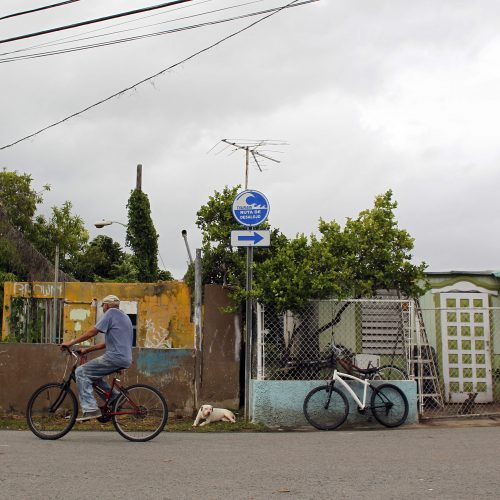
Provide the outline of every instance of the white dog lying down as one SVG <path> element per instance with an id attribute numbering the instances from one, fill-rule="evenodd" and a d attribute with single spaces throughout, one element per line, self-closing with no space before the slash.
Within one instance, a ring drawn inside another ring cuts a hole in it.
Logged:
<path id="1" fill-rule="evenodd" d="M 202 405 L 198 412 L 198 413 L 192 427 L 197 427 L 201 419 L 206 420 L 199 425 L 203 426 L 212 422 L 223 421 L 235 423 L 236 422 L 235 415 L 230 411 L 226 409 L 216 408 L 210 405 Z"/>

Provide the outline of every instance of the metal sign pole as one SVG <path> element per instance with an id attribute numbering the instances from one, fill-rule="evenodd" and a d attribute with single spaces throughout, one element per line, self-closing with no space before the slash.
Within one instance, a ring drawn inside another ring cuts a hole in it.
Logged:
<path id="1" fill-rule="evenodd" d="M 250 417 L 250 410 L 249 406 L 250 400 L 250 382 L 252 370 L 252 341 L 253 321 L 252 300 L 250 296 L 252 289 L 253 271 L 252 267 L 253 261 L 253 247 L 247 247 L 247 259 L 246 282 L 246 290 L 247 294 L 246 301 L 246 331 L 245 354 L 245 418 L 247 421 Z"/>
<path id="2" fill-rule="evenodd" d="M 253 229 L 267 219 L 269 212 L 269 203 L 266 197 L 260 192 L 253 190 L 245 190 L 237 195 L 232 206 L 232 212 L 235 219 L 242 225 L 250 229 L 250 231 L 232 231 L 231 240 L 237 246 L 247 246 L 246 293 L 246 314 L 245 357 L 244 413 L 245 419 L 249 420 L 252 416 L 250 406 L 250 388 L 252 375 L 253 355 L 253 301 L 251 296 L 253 277 L 253 246 L 260 244 L 260 246 L 269 246 L 270 242 L 270 235 L 265 231 L 254 231 Z M 248 159 L 248 149 L 247 151 L 247 161 Z"/>

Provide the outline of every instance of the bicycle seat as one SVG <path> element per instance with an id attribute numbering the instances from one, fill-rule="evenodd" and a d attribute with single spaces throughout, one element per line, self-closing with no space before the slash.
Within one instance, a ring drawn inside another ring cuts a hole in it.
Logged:
<path id="1" fill-rule="evenodd" d="M 379 369 L 376 367 L 373 367 L 369 368 L 364 368 L 366 369 L 360 368 L 356 368 L 356 372 L 357 371 L 362 374 L 369 375 L 376 373 Z"/>

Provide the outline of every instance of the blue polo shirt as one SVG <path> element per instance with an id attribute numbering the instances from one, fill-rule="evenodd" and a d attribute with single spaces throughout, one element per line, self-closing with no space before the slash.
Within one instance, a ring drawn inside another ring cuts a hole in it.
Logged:
<path id="1" fill-rule="evenodd" d="M 116 308 L 109 308 L 94 327 L 105 334 L 106 353 L 103 356 L 108 360 L 124 368 L 128 368 L 132 363 L 133 326 L 129 317 L 122 311 Z"/>

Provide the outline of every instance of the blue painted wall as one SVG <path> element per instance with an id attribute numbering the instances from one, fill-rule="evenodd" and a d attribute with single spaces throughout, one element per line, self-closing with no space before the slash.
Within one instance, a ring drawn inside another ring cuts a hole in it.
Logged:
<path id="1" fill-rule="evenodd" d="M 186 364 L 189 366 L 193 364 L 193 349 L 163 349 L 141 348 L 134 349 L 136 356 L 135 360 L 137 369 L 140 373 L 150 376 L 168 373 L 172 370 L 183 368 Z"/>
<path id="2" fill-rule="evenodd" d="M 250 401 L 252 420 L 273 427 L 293 427 L 310 426 L 303 415 L 303 402 L 308 392 L 319 385 L 325 385 L 326 381 L 279 381 L 267 380 L 263 381 L 251 380 L 251 388 Z M 397 385 L 406 394 L 409 404 L 409 413 L 406 423 L 418 423 L 417 398 L 415 381 L 405 380 L 407 381 L 391 381 L 391 384 Z M 370 416 L 369 411 L 364 415 L 358 413 L 356 404 L 350 394 L 346 394 L 349 402 L 349 414 L 347 423 L 367 423 Z M 350 385 L 358 396 L 362 400 L 362 385 L 353 381 Z M 380 385 L 385 381 L 373 381 L 374 385 Z M 368 389 L 367 397 L 369 401 L 371 391 Z"/>

